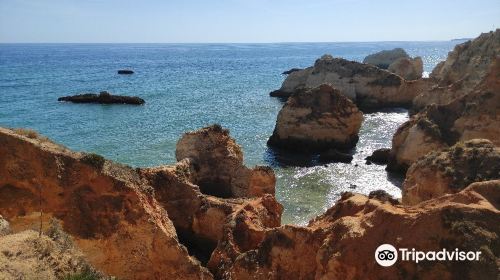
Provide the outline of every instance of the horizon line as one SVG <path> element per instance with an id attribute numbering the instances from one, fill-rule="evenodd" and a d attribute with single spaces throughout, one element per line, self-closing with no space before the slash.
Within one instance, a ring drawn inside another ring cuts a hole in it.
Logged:
<path id="1" fill-rule="evenodd" d="M 404 42 L 441 42 L 460 41 L 464 41 L 474 39 L 472 38 L 453 38 L 455 39 L 435 40 L 392 40 L 370 41 L 298 41 L 268 42 L 0 42 L 0 44 L 300 44 L 323 43 L 380 43 L 384 42 L 388 43 L 395 42 L 393 43 Z"/>

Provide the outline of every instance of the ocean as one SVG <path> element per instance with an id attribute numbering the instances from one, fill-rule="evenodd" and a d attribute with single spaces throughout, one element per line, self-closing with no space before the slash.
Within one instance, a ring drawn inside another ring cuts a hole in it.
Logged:
<path id="1" fill-rule="evenodd" d="M 269 165 L 274 168 L 277 178 L 276 197 L 284 206 L 283 223 L 304 225 L 312 218 L 332 206 L 343 191 L 366 193 L 379 188 L 399 198 L 402 178 L 388 174 L 383 166 L 365 163 L 364 158 L 377 148 L 390 147 L 391 137 L 399 125 L 409 118 L 405 109 L 396 109 L 366 114 L 352 163 L 315 164 L 315 159 L 296 157 L 268 149 L 266 142 L 274 128 L 277 115 L 283 104 L 280 100 L 269 96 L 269 92 L 279 88 L 285 77 L 280 73 L 294 67 L 308 67 L 324 53 L 360 62 L 367 55 L 381 50 L 402 47 L 412 56 L 421 56 L 424 62 L 424 71 L 429 72 L 459 42 L 455 41 L 436 42 L 301 43 L 257 44 L 0 44 L 0 126 L 32 128 L 71 149 L 97 153 L 115 161 L 137 167 L 175 163 L 175 143 L 185 131 L 194 130 L 216 122 L 230 130 L 231 134 L 242 147 L 247 165 Z M 98 92 L 103 90 L 116 94 L 140 96 L 147 101 L 144 106 L 78 104 L 58 102 L 57 97 L 87 92 Z M 132 75 L 117 75 L 117 69 L 130 68 L 136 72 Z"/>

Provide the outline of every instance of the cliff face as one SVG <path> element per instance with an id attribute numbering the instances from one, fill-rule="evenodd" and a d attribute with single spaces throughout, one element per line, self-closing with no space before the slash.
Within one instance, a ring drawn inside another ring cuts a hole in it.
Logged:
<path id="1" fill-rule="evenodd" d="M 439 105 L 446 104 L 472 91 L 484 78 L 487 75 L 492 64 L 497 60 L 500 53 L 500 28 L 495 31 L 482 34 L 476 39 L 457 45 L 452 52 L 449 53 L 447 59 L 436 66 L 430 76 L 437 84 L 432 90 L 424 91 L 416 97 L 413 102 L 414 111 L 420 110 L 426 106 L 434 103 Z"/>
<path id="2" fill-rule="evenodd" d="M 408 121 L 399 127 L 393 138 L 389 168 L 396 169 L 406 169 L 419 158 L 434 150 L 440 150 L 450 146 L 459 141 L 465 141 L 476 138 L 488 139 L 498 146 L 500 142 L 498 135 L 500 135 L 500 93 L 500 57 L 493 61 L 487 73 L 473 91 L 444 105 L 431 105 L 414 116 Z"/>
<path id="3" fill-rule="evenodd" d="M 359 108 L 373 108 L 397 106 L 410 106 L 414 97 L 419 93 L 414 87 L 418 84 L 412 83 L 407 83 L 403 78 L 388 71 L 384 70 L 372 65 L 360 63 L 339 58 L 334 58 L 329 55 L 325 55 L 315 62 L 314 66 L 301 70 L 295 71 L 289 74 L 279 90 L 271 93 L 272 96 L 288 97 L 297 90 L 304 88 L 314 88 L 324 84 L 330 84 L 341 91 L 341 93 L 353 101 Z"/>
<path id="4" fill-rule="evenodd" d="M 336 89 L 329 85 L 324 84 L 316 88 L 300 90 L 294 93 L 280 111 L 277 118 L 275 130 L 267 143 L 273 146 L 284 148 L 301 152 L 308 151 L 325 150 L 329 148 L 350 148 L 355 145 L 358 139 L 358 133 L 363 119 L 363 115 L 353 103 Z"/>
<path id="5" fill-rule="evenodd" d="M 74 239 L 75 245 L 92 266 L 106 274 L 125 279 L 212 279 L 212 274 L 200 262 L 208 262 L 217 244 L 224 238 L 225 232 L 235 231 L 249 239 L 242 240 L 240 251 L 251 249 L 259 243 L 263 231 L 280 225 L 282 207 L 274 198 L 274 173 L 265 172 L 266 179 L 252 177 L 233 181 L 246 188 L 238 188 L 244 193 L 254 197 L 262 184 L 271 187 L 268 194 L 254 198 L 237 198 L 232 193 L 228 199 L 205 194 L 190 180 L 198 174 L 189 173 L 195 161 L 195 171 L 207 170 L 209 162 L 199 160 L 195 157 L 188 157 L 175 165 L 141 169 L 134 169 L 114 163 L 94 154 L 75 153 L 33 133 L 20 134 L 8 129 L 0 128 L 0 214 L 10 222 L 10 227 L 14 233 L 33 228 L 39 229 L 40 220 L 39 211 L 43 211 L 42 224 L 46 227 L 51 218 L 61 222 L 62 229 Z M 196 145 L 184 144 L 179 146 L 199 155 L 206 146 L 195 140 Z M 221 151 L 238 147 L 228 135 L 223 134 L 225 142 L 219 142 Z M 222 166 L 234 166 L 224 153 L 211 158 Z M 220 169 L 225 174 L 232 174 L 232 169 Z M 214 138 L 208 137 L 199 141 L 207 141 Z M 225 185 L 212 185 L 221 188 Z M 222 192 L 215 190 L 215 195 Z M 242 180 L 246 185 L 239 184 Z"/>
<path id="6" fill-rule="evenodd" d="M 72 236 L 77 246 L 95 267 L 107 274 L 116 276 L 123 279 L 172 277 L 180 279 L 211 279 L 210 273 L 188 254 L 187 250 L 178 243 L 176 231 L 165 210 L 154 197 L 154 191 L 133 169 L 110 162 L 97 155 L 74 153 L 43 138 L 29 138 L 4 128 L 0 129 L 0 212 L 11 224 L 12 229 L 16 232 L 27 229 L 38 228 L 39 216 L 35 214 L 42 210 L 46 225 L 51 217 L 62 222 L 64 231 Z"/>
<path id="7" fill-rule="evenodd" d="M 495 279 L 499 268 L 497 263 L 500 250 L 497 244 L 500 231 L 498 201 L 500 192 L 500 181 L 490 181 L 481 183 L 475 183 L 458 193 L 423 202 L 414 207 L 397 205 L 382 196 L 375 195 L 371 198 L 357 194 L 345 193 L 337 203 L 324 214 L 311 221 L 308 227 L 283 226 L 267 232 L 263 241 L 256 250 L 251 250 L 238 257 L 236 261 L 227 271 L 224 279 L 438 279 Z M 482 251 L 483 261 L 464 264 L 460 262 L 427 262 L 423 270 L 422 265 L 406 261 L 399 261 L 391 267 L 382 267 L 375 262 L 374 253 L 378 245 L 390 243 L 397 248 L 406 248 L 426 251 L 447 249 L 452 251 L 459 247 L 461 250 Z"/>
<path id="8" fill-rule="evenodd" d="M 425 200 L 441 196 L 445 194 L 458 192 L 470 184 L 474 182 L 486 181 L 500 178 L 500 149 L 487 140 L 481 139 L 477 139 L 457 144 L 452 147 L 439 152 L 434 152 L 430 153 L 416 161 L 409 169 L 405 180 L 403 184 L 403 203 L 413 205 Z"/>

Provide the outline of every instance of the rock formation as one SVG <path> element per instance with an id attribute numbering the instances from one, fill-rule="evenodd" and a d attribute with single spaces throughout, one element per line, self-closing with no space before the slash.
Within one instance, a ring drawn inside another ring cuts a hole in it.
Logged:
<path id="1" fill-rule="evenodd" d="M 378 67 L 382 69 L 388 69 L 390 65 L 400 58 L 410 58 L 410 57 L 403 48 L 396 48 L 395 49 L 389 50 L 385 50 L 372 54 L 371 54 L 364 58 L 363 63 L 370 64 Z"/>
<path id="2" fill-rule="evenodd" d="M 66 101 L 76 103 L 88 103 L 111 104 L 122 104 L 141 105 L 146 102 L 141 98 L 137 97 L 124 96 L 118 95 L 113 95 L 106 91 L 103 91 L 98 94 L 89 93 L 62 97 L 58 98 L 58 101 Z"/>
<path id="3" fill-rule="evenodd" d="M 201 150 L 215 144 L 204 142 L 203 137 L 194 138 L 181 145 L 178 154 L 183 154 L 182 148 L 192 149 L 190 156 L 182 160 L 175 165 L 141 169 L 134 169 L 111 162 L 98 155 L 72 152 L 63 147 L 33 133 L 18 133 L 0 127 L 0 214 L 9 221 L 14 232 L 39 227 L 41 218 L 45 228 L 51 218 L 60 221 L 63 229 L 74 239 L 75 245 L 92 265 L 104 273 L 124 279 L 149 279 L 165 277 L 179 279 L 212 279 L 212 274 L 198 262 L 207 263 L 214 249 L 223 238 L 225 232 L 237 231 L 239 235 L 252 238 L 241 242 L 241 251 L 254 248 L 258 243 L 263 231 L 280 225 L 282 208 L 273 195 L 264 194 L 263 190 L 274 193 L 274 174 L 258 168 L 254 176 L 231 179 L 248 189 L 238 189 L 249 195 L 255 195 L 262 190 L 263 196 L 256 198 L 224 198 L 203 194 L 198 186 L 189 181 L 203 175 L 202 170 L 207 170 L 207 159 Z M 239 148 L 223 129 L 213 131 L 211 127 L 188 135 L 205 135 L 207 131 L 211 140 L 225 140 L 216 151 L 232 150 L 241 156 Z M 231 167 L 235 163 L 228 154 L 221 153 L 211 159 L 221 161 L 219 172 L 224 171 L 223 167 Z M 250 170 L 238 173 L 248 176 L 255 170 Z M 272 191 L 259 186 L 272 187 Z M 44 213 L 40 219 L 40 209 Z"/>
<path id="4" fill-rule="evenodd" d="M 363 119 L 363 115 L 353 103 L 336 89 L 329 85 L 324 84 L 316 88 L 300 90 L 294 93 L 288 100 L 279 113 L 277 118 L 275 130 L 267 143 L 272 146 L 303 152 L 327 150 L 331 148 L 350 148 L 354 146 L 358 139 L 358 133 Z"/>
<path id="5" fill-rule="evenodd" d="M 414 80 L 422 78 L 423 68 L 423 62 L 420 57 L 416 57 L 412 59 L 402 48 L 396 48 L 392 50 L 384 50 L 374 54 L 368 55 L 363 61 L 363 63 L 374 65 L 382 69 L 386 69 L 393 73 L 397 74 L 407 80 Z"/>
<path id="6" fill-rule="evenodd" d="M 72 152 L 63 147 L 43 139 L 26 137 L 18 134 L 11 130 L 0 128 L 0 214 L 11 223 L 11 228 L 16 232 L 39 227 L 40 219 L 39 211 L 43 211 L 43 221 L 46 226 L 50 218 L 61 220 L 64 231 L 72 236 L 76 245 L 83 253 L 91 264 L 106 274 L 116 276 L 122 279 L 153 278 L 160 275 L 182 279 L 210 279 L 210 273 L 197 262 L 178 241 L 175 229 L 166 212 L 154 197 L 154 189 L 143 181 L 137 172 L 130 168 L 113 163 L 95 154 L 85 154 Z"/>
<path id="7" fill-rule="evenodd" d="M 423 62 L 421 57 L 416 57 L 412 59 L 410 58 L 400 58 L 395 61 L 389 65 L 388 70 L 389 71 L 398 75 L 402 77 L 407 80 L 416 80 L 422 78 L 423 68 Z"/>
<path id="8" fill-rule="evenodd" d="M 200 186 L 202 192 L 209 194 L 215 194 L 222 197 L 246 197 L 261 196 L 265 194 L 274 194 L 276 181 L 274 173 L 272 169 L 268 167 L 260 166 L 250 169 L 243 165 L 243 153 L 240 146 L 229 135 L 229 131 L 217 125 L 213 125 L 193 132 L 189 132 L 184 134 L 177 144 L 176 151 L 176 157 L 178 161 L 187 160 L 189 165 L 188 176 L 190 181 L 195 184 Z"/>
<path id="9" fill-rule="evenodd" d="M 118 70 L 118 74 L 123 74 L 127 75 L 134 74 L 134 71 L 129 69 L 120 69 L 122 70 Z"/>
<path id="10" fill-rule="evenodd" d="M 303 88 L 314 88 L 324 84 L 331 84 L 347 97 L 357 104 L 357 106 L 363 109 L 398 106 L 410 106 L 414 97 L 423 89 L 426 89 L 427 83 L 420 82 L 416 83 L 407 82 L 399 76 L 371 65 L 350 61 L 340 58 L 334 58 L 329 55 L 325 55 L 315 62 L 314 66 L 301 70 L 290 73 L 283 83 L 280 89 L 272 92 L 270 96 L 284 97 L 288 97 L 296 91 L 300 91 Z"/>
<path id="11" fill-rule="evenodd" d="M 403 203 L 413 205 L 423 201 L 441 196 L 445 194 L 458 192 L 474 182 L 478 182 L 496 179 L 500 179 L 500 149 L 487 140 L 481 139 L 475 139 L 463 143 L 459 143 L 449 148 L 439 152 L 433 152 L 416 161 L 410 168 L 407 173 L 406 178 L 403 184 Z"/>
<path id="12" fill-rule="evenodd" d="M 490 139 L 496 146 L 500 145 L 500 114 L 500 80 L 498 76 L 500 72 L 500 58 L 496 58 L 487 73 L 473 91 L 445 105 L 439 105 L 433 104 L 414 116 L 408 121 L 399 127 L 393 138 L 389 164 L 389 169 L 398 170 L 405 170 L 417 159 L 432 151 L 441 150 L 454 144 L 459 141 L 465 141 L 476 138 Z"/>
<path id="13" fill-rule="evenodd" d="M 387 163 L 389 159 L 390 149 L 388 148 L 383 148 L 375 150 L 370 156 L 364 158 L 368 161 L 378 164 L 387 164 Z"/>
<path id="14" fill-rule="evenodd" d="M 388 199 L 370 198 L 360 194 L 345 193 L 337 203 L 324 214 L 311 221 L 307 227 L 287 225 L 267 231 L 261 244 L 255 249 L 242 254 L 231 264 L 226 266 L 226 271 L 223 275 L 223 279 L 437 279 L 494 279 L 498 276 L 500 250 L 498 246 L 500 230 L 499 218 L 500 180 L 473 184 L 458 193 L 423 202 L 416 206 L 404 206 L 396 204 Z M 464 263 L 459 261 L 433 262 L 426 262 L 424 270 L 421 263 L 401 261 L 390 267 L 382 267 L 374 261 L 374 252 L 378 246 L 386 243 L 391 244 L 397 248 L 415 248 L 421 251 L 438 251 L 444 248 L 452 252 L 457 248 L 464 251 L 480 251 L 481 261 Z"/>
<path id="15" fill-rule="evenodd" d="M 488 73 L 491 66 L 498 58 L 500 54 L 500 28 L 495 31 L 482 34 L 475 39 L 456 46 L 453 51 L 449 53 L 446 61 L 441 62 L 435 67 L 430 76 L 438 84 L 431 90 L 424 91 L 416 97 L 413 103 L 414 111 L 418 111 L 426 106 L 434 103 L 439 105 L 449 103 L 455 99 L 467 94 L 475 89 Z"/>

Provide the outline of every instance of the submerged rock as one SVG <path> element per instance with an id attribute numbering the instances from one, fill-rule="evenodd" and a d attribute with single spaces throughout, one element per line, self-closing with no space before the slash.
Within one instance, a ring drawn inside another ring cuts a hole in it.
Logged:
<path id="1" fill-rule="evenodd" d="M 406 178 L 403 184 L 403 203 L 411 205 L 446 194 L 459 192 L 472 183 L 491 180 L 500 180 L 500 149 L 487 140 L 483 139 L 475 139 L 463 143 L 459 143 L 450 148 L 444 150 L 440 152 L 435 152 L 428 154 L 411 165 L 407 173 Z"/>
<path id="2" fill-rule="evenodd" d="M 394 63 L 397 59 L 404 58 L 409 59 L 410 57 L 403 48 L 396 48 L 395 49 L 389 50 L 385 50 L 372 54 L 371 54 L 364 58 L 363 63 L 370 64 L 378 67 L 382 69 L 388 69 L 390 65 Z"/>
<path id="3" fill-rule="evenodd" d="M 273 134 L 268 141 L 268 145 L 300 152 L 323 151 L 334 148 L 346 149 L 345 148 L 353 148 L 358 140 L 358 134 L 363 118 L 363 114 L 358 109 L 355 104 L 339 92 L 340 91 L 327 84 L 325 84 L 313 89 L 303 89 L 294 93 L 279 112 Z"/>
<path id="4" fill-rule="evenodd" d="M 67 101 L 75 103 L 90 103 L 111 104 L 122 104 L 141 105 L 146 102 L 141 98 L 137 97 L 124 96 L 118 95 L 113 95 L 106 91 L 103 91 L 98 94 L 99 95 L 91 93 L 62 97 L 58 98 L 58 101 Z"/>
<path id="5" fill-rule="evenodd" d="M 269 95 L 281 97 L 288 97 L 298 90 L 299 92 L 305 88 L 314 88 L 324 84 L 330 84 L 341 91 L 341 93 L 356 103 L 358 107 L 364 109 L 399 106 L 407 107 L 411 105 L 413 99 L 421 90 L 427 86 L 427 83 L 409 83 L 399 76 L 372 65 L 347 60 L 340 58 L 334 58 L 329 55 L 324 55 L 315 62 L 314 66 L 301 70 L 290 73 L 285 80 L 279 90 L 273 92 Z"/>

